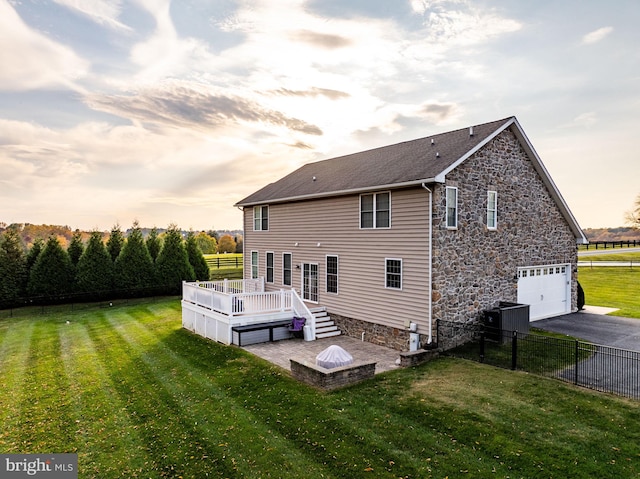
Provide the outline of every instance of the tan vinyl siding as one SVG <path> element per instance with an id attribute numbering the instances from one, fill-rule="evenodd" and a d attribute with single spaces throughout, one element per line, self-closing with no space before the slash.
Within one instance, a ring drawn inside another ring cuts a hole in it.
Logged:
<path id="1" fill-rule="evenodd" d="M 252 209 L 245 209 L 245 251 L 259 250 L 260 276 L 265 276 L 265 252 L 274 252 L 274 283 L 266 286 L 270 289 L 289 288 L 283 285 L 282 252 L 292 253 L 292 286 L 300 293 L 302 278 L 301 263 L 318 263 L 318 279 L 319 305 L 324 306 L 332 313 L 402 329 L 406 319 L 428 327 L 428 196 L 426 190 L 421 189 L 391 191 L 391 229 L 359 229 L 359 195 L 284 204 L 269 205 L 269 231 L 252 231 Z M 385 258 L 401 258 L 403 267 L 402 276 L 403 282 L 401 291 L 385 289 Z M 326 292 L 326 255 L 338 255 L 339 294 Z M 251 274 L 245 261 L 245 277 Z"/>

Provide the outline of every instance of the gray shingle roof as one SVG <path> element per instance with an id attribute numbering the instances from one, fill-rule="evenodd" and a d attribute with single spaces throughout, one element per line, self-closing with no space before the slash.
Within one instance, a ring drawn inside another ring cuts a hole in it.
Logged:
<path id="1" fill-rule="evenodd" d="M 458 162 L 484 143 L 512 121 L 513 117 L 473 126 L 473 137 L 469 127 L 405 142 L 307 164 L 277 181 L 266 186 L 238 202 L 236 206 L 246 206 L 342 194 L 383 187 L 388 188 L 414 183 L 431 182 L 438 176 L 446 172 Z"/>

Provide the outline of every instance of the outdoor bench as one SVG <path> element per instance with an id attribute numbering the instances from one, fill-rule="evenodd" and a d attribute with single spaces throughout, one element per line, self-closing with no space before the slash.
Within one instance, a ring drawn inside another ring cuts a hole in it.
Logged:
<path id="1" fill-rule="evenodd" d="M 266 342 L 270 342 L 284 339 L 288 339 L 292 336 L 289 329 L 291 325 L 291 320 L 282 320 L 280 321 L 251 324 L 232 327 L 232 343 L 241 346 Z"/>

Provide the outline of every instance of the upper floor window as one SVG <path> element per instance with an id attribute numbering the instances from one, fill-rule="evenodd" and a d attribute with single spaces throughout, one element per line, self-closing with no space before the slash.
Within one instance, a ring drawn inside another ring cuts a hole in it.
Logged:
<path id="1" fill-rule="evenodd" d="M 458 211 L 458 191 L 457 187 L 446 187 L 446 227 L 452 229 L 456 229 L 458 225 L 457 221 Z"/>
<path id="2" fill-rule="evenodd" d="M 383 192 L 385 193 L 365 194 L 360 196 L 360 228 L 390 228 L 390 192 Z"/>
<path id="3" fill-rule="evenodd" d="M 497 191 L 488 191 L 487 202 L 487 229 L 497 229 Z"/>
<path id="4" fill-rule="evenodd" d="M 253 210 L 254 214 L 254 231 L 268 231 L 268 226 L 269 206 L 255 206 Z"/>

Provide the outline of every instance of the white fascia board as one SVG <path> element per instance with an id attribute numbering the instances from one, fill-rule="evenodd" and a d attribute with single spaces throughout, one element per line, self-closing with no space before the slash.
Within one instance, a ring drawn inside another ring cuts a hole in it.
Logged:
<path id="1" fill-rule="evenodd" d="M 501 133 L 512 124 L 516 121 L 515 117 L 512 117 L 506 121 L 504 125 L 503 125 L 497 129 L 490 135 L 477 145 L 466 153 L 446 169 L 436 176 L 436 178 L 442 178 L 444 183 L 444 178 L 448 173 L 452 171 L 465 161 L 491 141 Z"/>
<path id="2" fill-rule="evenodd" d="M 407 182 L 368 186 L 345 190 L 333 191 L 307 195 L 302 195 L 284 198 L 280 198 L 247 203 L 238 203 L 233 206 L 237 207 L 242 207 L 282 203 L 341 196 L 381 190 L 398 189 L 407 187 L 418 186 L 423 184 L 444 183 L 444 176 L 439 175 L 434 178 L 415 180 Z"/>

